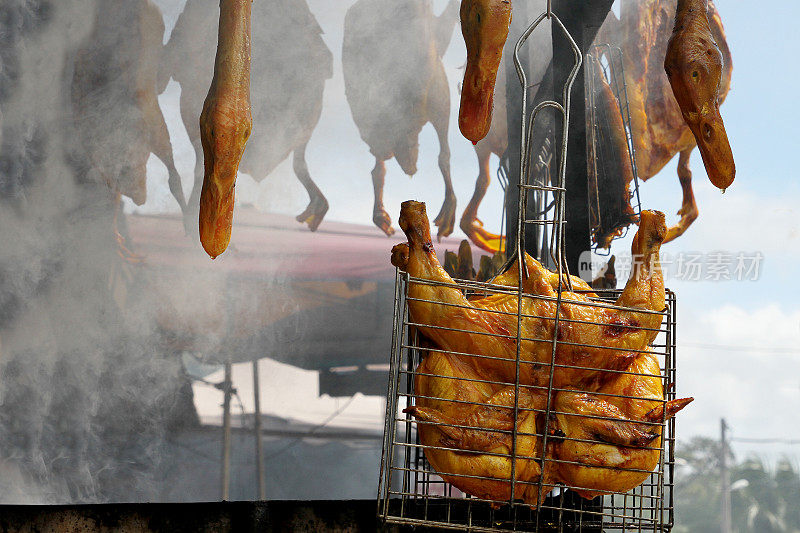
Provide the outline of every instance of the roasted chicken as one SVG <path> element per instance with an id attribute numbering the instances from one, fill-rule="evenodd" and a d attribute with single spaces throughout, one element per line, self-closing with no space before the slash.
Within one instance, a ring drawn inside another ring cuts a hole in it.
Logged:
<path id="1" fill-rule="evenodd" d="M 557 465 L 555 477 L 578 492 L 582 496 L 590 499 L 604 492 L 627 492 L 642 483 L 657 466 L 660 458 L 661 424 L 691 402 L 692 398 L 676 399 L 665 403 L 663 386 L 658 360 L 650 353 L 638 353 L 627 368 L 623 369 L 626 373 L 609 375 L 606 382 L 593 392 L 563 390 L 557 393 L 553 405 L 556 420 L 555 427 L 559 436 L 554 447 Z"/>
<path id="2" fill-rule="evenodd" d="M 204 249 L 213 259 L 225 251 L 230 240 L 234 203 L 234 187 L 239 164 L 252 128 L 252 120 L 250 104 L 250 18 L 251 0 L 221 0 L 218 45 L 212 82 L 199 120 L 204 157 L 204 180 L 200 198 L 199 227 L 200 239 Z"/>
<path id="3" fill-rule="evenodd" d="M 538 413 L 546 407 L 546 396 L 530 388 L 519 387 L 516 449 L 512 444 L 512 433 L 514 426 L 515 387 L 481 382 L 482 374 L 476 373 L 473 358 L 431 351 L 417 368 L 415 378 L 415 405 L 405 410 L 417 419 L 420 443 L 425 446 L 426 458 L 442 478 L 461 490 L 478 497 L 491 500 L 508 501 L 511 495 L 512 449 L 516 451 L 514 476 L 517 481 L 513 498 L 535 505 L 539 502 L 541 441 L 537 436 L 543 430 L 537 425 L 542 417 Z M 547 493 L 551 476 L 548 469 L 544 481 Z"/>
<path id="4" fill-rule="evenodd" d="M 414 405 L 404 411 L 414 417 L 426 458 L 443 479 L 468 494 L 492 501 L 492 506 L 514 498 L 536 506 L 555 483 L 563 483 L 586 499 L 608 492 L 625 492 L 641 484 L 659 463 L 661 426 L 693 399 L 665 400 L 659 362 L 649 349 L 659 330 L 666 298 L 657 253 L 666 231 L 663 214 L 644 210 L 631 250 L 636 260 L 630 280 L 615 304 L 636 309 L 627 311 L 589 304 L 592 289 L 578 277 L 570 280 L 576 293 L 564 288 L 559 315 L 559 331 L 552 377 L 551 418 L 546 422 L 556 295 L 560 278 L 526 255 L 526 274 L 520 282 L 518 264 L 494 279 L 494 284 L 511 290 L 484 297 L 466 297 L 436 260 L 423 203 L 408 201 L 401 206 L 400 226 L 409 240 L 392 248 L 392 263 L 413 276 L 407 288 L 409 321 L 422 336 L 419 346 L 429 351 L 414 372 Z M 519 285 L 527 296 L 520 305 L 524 340 L 516 373 L 516 333 Z M 513 496 L 510 480 L 516 480 Z M 512 438 L 516 428 L 516 448 Z"/>
<path id="5" fill-rule="evenodd" d="M 510 0 L 463 0 L 460 9 L 461 27 L 467 50 L 467 61 L 462 88 L 459 116 L 459 126 L 463 135 L 475 144 L 485 137 L 489 131 L 492 119 L 493 103 L 495 84 L 504 46 L 508 35 L 512 13 L 512 6 Z"/>
<path id="6" fill-rule="evenodd" d="M 478 356 L 470 358 L 476 372 L 513 383 L 515 374 L 518 299 L 515 293 L 493 295 L 475 300 L 468 300 L 438 262 L 431 241 L 429 224 L 423 203 L 408 201 L 401 205 L 400 225 L 409 241 L 395 246 L 392 251 L 392 263 L 415 277 L 432 283 L 411 283 L 408 290 L 410 320 L 440 349 Z M 556 367 L 553 380 L 555 387 L 582 386 L 594 383 L 607 369 L 620 370 L 628 367 L 636 351 L 644 350 L 657 334 L 665 301 L 663 278 L 658 257 L 659 248 L 666 231 L 663 213 L 644 211 L 632 248 L 633 256 L 642 259 L 635 262 L 630 279 L 616 304 L 638 310 L 630 311 L 590 306 L 588 295 L 564 289 L 559 312 L 559 344 L 555 357 Z M 521 301 L 523 339 L 520 354 L 520 381 L 526 385 L 546 385 L 551 359 L 559 281 L 558 276 L 527 255 L 525 259 L 527 275 L 521 282 L 524 292 L 532 296 Z M 495 283 L 517 287 L 519 265 L 515 263 L 509 271 L 496 279 Z M 591 292 L 589 285 L 573 276 L 571 282 L 575 289 Z"/>
<path id="7" fill-rule="evenodd" d="M 719 110 L 721 85 L 724 58 L 711 30 L 707 14 L 706 0 L 678 0 L 673 32 L 668 44 L 664 64 L 664 68 L 683 117 L 693 134 L 699 148 L 708 175 L 712 183 L 723 191 L 732 184 L 735 177 L 735 166 L 731 149 Z"/>

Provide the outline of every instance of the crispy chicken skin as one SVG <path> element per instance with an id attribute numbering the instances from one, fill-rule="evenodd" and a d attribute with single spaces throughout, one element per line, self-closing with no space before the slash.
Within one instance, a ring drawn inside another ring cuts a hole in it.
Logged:
<path id="1" fill-rule="evenodd" d="M 495 84 L 504 46 L 509 32 L 512 6 L 510 0 L 463 0 L 460 9 L 461 27 L 467 50 L 467 61 L 462 89 L 459 116 L 459 126 L 463 135 L 475 144 L 485 137 L 489 131 L 491 125 Z"/>
<path id="2" fill-rule="evenodd" d="M 563 438 L 555 444 L 555 456 L 557 460 L 557 479 L 575 489 L 581 496 L 590 499 L 604 492 L 627 492 L 642 483 L 658 465 L 660 454 L 661 423 L 670 418 L 694 399 L 690 398 L 678 399 L 663 403 L 664 393 L 658 361 L 652 353 L 639 353 L 625 371 L 633 374 L 618 374 L 593 393 L 566 390 L 556 394 L 553 409 L 556 419 L 556 427 Z"/>
<path id="3" fill-rule="evenodd" d="M 527 294 L 549 297 L 545 299 L 523 298 L 522 307 L 523 344 L 520 355 L 519 389 L 516 385 L 516 336 L 518 301 L 516 293 L 466 298 L 438 262 L 431 242 L 430 227 L 423 202 L 403 202 L 399 224 L 409 240 L 392 249 L 392 263 L 414 277 L 433 283 L 409 281 L 407 302 L 410 322 L 422 335 L 421 347 L 431 349 L 415 370 L 415 404 L 404 411 L 414 417 L 426 458 L 443 479 L 466 493 L 497 503 L 515 498 L 535 507 L 556 483 L 563 483 L 587 499 L 606 492 L 625 492 L 641 484 L 659 463 L 661 424 L 693 400 L 688 398 L 666 402 L 658 360 L 646 347 L 655 340 L 663 316 L 640 311 L 663 311 L 666 297 L 658 255 L 666 230 L 663 213 L 643 211 L 631 248 L 635 260 L 629 281 L 616 303 L 632 311 L 584 305 L 594 294 L 586 282 L 572 277 L 573 291 L 563 290 L 560 319 L 546 451 L 544 447 L 545 414 L 554 329 L 555 299 L 560 281 L 557 275 L 526 255 L 527 276 L 520 281 L 518 264 L 493 280 L 495 285 L 521 288 Z M 513 496 L 510 479 L 516 480 Z M 517 431 L 516 448 L 511 436 Z M 516 398 L 518 417 L 513 417 Z M 541 456 L 547 457 L 542 471 Z"/>
<path id="4" fill-rule="evenodd" d="M 706 0 L 678 0 L 674 29 L 667 47 L 664 67 L 674 95 L 683 117 L 693 134 L 701 153 L 710 180 L 717 187 L 724 190 L 732 184 L 735 176 L 735 166 L 731 149 L 719 109 L 722 73 L 724 64 L 723 55 L 714 38 L 707 15 Z"/>
<path id="5" fill-rule="evenodd" d="M 496 294 L 476 300 L 468 300 L 455 285 L 435 285 L 411 282 L 408 289 L 410 317 L 424 335 L 442 349 L 466 354 L 491 355 L 495 359 L 467 358 L 477 373 L 508 382 L 514 382 L 515 371 L 518 298 L 513 294 Z M 564 290 L 560 310 L 559 343 L 555 362 L 560 365 L 575 365 L 583 368 L 555 368 L 554 386 L 581 386 L 597 382 L 605 369 L 620 370 L 631 363 L 631 351 L 642 350 L 654 340 L 661 322 L 661 315 L 580 305 L 589 301 L 588 295 Z M 520 380 L 524 385 L 544 385 L 549 376 L 557 292 L 559 281 L 557 276 L 526 254 L 527 278 L 522 281 L 524 293 L 549 297 L 545 299 L 523 298 L 523 311 Z M 662 311 L 665 306 L 665 291 L 657 253 L 666 231 L 663 213 L 643 211 L 640 226 L 632 246 L 635 261 L 631 278 L 617 301 L 618 305 L 646 311 Z M 401 205 L 400 225 L 409 242 L 397 245 L 392 249 L 392 263 L 417 278 L 448 284 L 454 283 L 437 260 L 431 241 L 429 224 L 423 203 L 408 201 Z M 516 287 L 517 264 L 494 282 Z M 585 282 L 573 278 L 573 287 L 578 290 L 591 290 Z"/>
<path id="6" fill-rule="evenodd" d="M 424 449 L 426 457 L 433 467 L 445 480 L 461 490 L 478 497 L 493 500 L 509 500 L 511 494 L 512 432 L 514 425 L 514 403 L 515 387 L 481 382 L 472 365 L 460 356 L 431 351 L 418 367 L 415 380 L 416 405 L 405 410 L 416 418 L 421 445 L 432 447 Z M 532 505 L 539 504 L 539 492 L 541 445 L 538 410 L 545 409 L 547 396 L 522 386 L 519 391 L 519 415 L 517 421 L 516 463 L 514 468 L 515 486 L 514 497 Z M 546 494 L 549 490 L 550 472 L 549 468 L 544 480 Z M 464 402 L 477 402 L 480 406 Z"/>
<path id="7" fill-rule="evenodd" d="M 219 32 L 213 79 L 200 116 L 201 139 L 204 156 L 204 179 L 200 198 L 199 229 L 201 244 L 213 259 L 225 251 L 230 240 L 234 203 L 234 187 L 239 164 L 252 128 L 252 120 L 250 102 L 250 22 L 251 0 L 221 0 Z"/>

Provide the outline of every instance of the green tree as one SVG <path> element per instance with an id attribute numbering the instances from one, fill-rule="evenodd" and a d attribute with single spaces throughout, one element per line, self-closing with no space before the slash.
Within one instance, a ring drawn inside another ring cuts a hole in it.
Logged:
<path id="1" fill-rule="evenodd" d="M 677 459 L 674 492 L 674 500 L 676 519 L 674 533 L 714 532 L 720 529 L 720 442 L 706 437 L 694 437 L 686 443 L 679 446 L 676 453 Z"/>
<path id="2" fill-rule="evenodd" d="M 770 533 L 800 533 L 800 523 L 798 523 L 798 501 L 800 489 L 800 477 L 788 459 L 781 459 L 772 473 L 759 458 L 750 457 L 743 463 L 734 467 L 731 473 L 732 479 L 747 479 L 747 486 L 732 493 L 732 500 L 734 532 L 739 533 L 759 532 Z"/>
<path id="3" fill-rule="evenodd" d="M 732 453 L 728 459 L 731 479 L 736 488 L 731 494 L 732 514 L 732 526 L 734 533 L 800 533 L 800 473 L 788 458 L 781 459 L 772 471 L 758 457 L 749 457 L 739 464 Z M 719 441 L 704 437 L 696 437 L 677 447 L 674 502 L 676 515 L 675 533 L 716 532 L 720 529 L 720 509 L 721 491 L 720 456 L 721 446 Z"/>

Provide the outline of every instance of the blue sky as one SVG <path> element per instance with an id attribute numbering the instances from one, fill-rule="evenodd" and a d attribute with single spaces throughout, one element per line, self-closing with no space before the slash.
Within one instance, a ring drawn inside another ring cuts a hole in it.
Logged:
<path id="1" fill-rule="evenodd" d="M 737 164 L 737 180 L 724 196 L 708 182 L 699 153 L 693 153 L 692 168 L 700 217 L 683 237 L 663 248 L 670 254 L 717 251 L 763 253 L 762 271 L 757 281 L 667 281 L 679 296 L 679 394 L 696 396 L 696 401 L 679 415 L 679 438 L 697 434 L 718 435 L 719 417 L 727 417 L 735 437 L 783 437 L 800 439 L 800 426 L 796 413 L 800 407 L 800 307 L 797 284 L 800 259 L 800 191 L 795 170 L 800 152 L 797 129 L 800 115 L 796 101 L 797 77 L 788 73 L 795 66 L 800 36 L 796 23 L 800 15 L 800 3 L 786 1 L 744 2 L 737 0 L 717 0 L 733 58 L 732 90 L 721 109 Z M 372 200 L 370 172 L 374 162 L 359 137 L 344 98 L 340 56 L 344 14 L 351 1 L 308 0 L 325 33 L 324 38 L 334 54 L 334 78 L 327 83 L 322 117 L 307 150 L 310 172 L 332 205 L 326 219 L 371 224 Z M 387 209 L 396 221 L 401 201 L 412 198 L 424 200 L 437 212 L 443 198 L 443 187 L 437 165 L 438 145 L 431 125 L 425 126 L 420 137 L 419 172 L 410 180 L 393 161 L 389 162 L 384 196 Z M 458 27 L 444 60 L 451 88 L 451 145 L 453 179 L 459 205 L 458 218 L 472 193 L 478 170 L 473 148 L 457 131 L 458 84 L 465 53 Z M 241 201 L 256 203 L 261 209 L 295 215 L 303 209 L 308 198 L 292 174 L 291 163 L 286 161 L 260 185 L 243 176 L 236 188 Z M 642 207 L 665 211 L 670 222 L 676 222 L 681 194 L 673 161 L 658 175 L 641 186 Z M 190 187 L 194 156 L 176 116 L 179 88 L 174 82 L 160 99 L 172 131 L 178 168 L 184 177 L 184 188 Z M 169 196 L 162 165 L 151 160 L 148 201 L 143 211 L 175 211 L 177 207 Z M 493 183 L 479 213 L 489 229 L 498 230 L 502 195 L 499 185 Z M 800 458 L 798 446 L 734 444 L 741 455 L 753 452 L 772 459 L 784 453 Z M 160 0 L 169 27 L 182 2 Z M 619 253 L 628 247 L 630 238 L 615 242 L 613 252 Z M 446 1 L 434 1 L 438 11 Z"/>

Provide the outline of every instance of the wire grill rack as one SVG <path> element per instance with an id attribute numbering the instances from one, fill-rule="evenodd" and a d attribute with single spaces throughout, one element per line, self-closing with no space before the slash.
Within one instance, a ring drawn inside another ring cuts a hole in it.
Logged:
<path id="1" fill-rule="evenodd" d="M 579 48 L 547 1 L 547 9 L 527 28 L 515 45 L 513 59 L 522 88 L 528 83 L 518 55 L 521 47 L 544 19 L 566 36 L 574 54 L 574 64 L 558 101 L 543 101 L 530 110 L 525 90 L 522 99 L 522 120 L 517 242 L 507 246 L 510 256 L 499 277 L 486 283 L 466 280 L 434 281 L 398 271 L 395 289 L 395 307 L 378 499 L 378 514 L 385 522 L 470 531 L 670 531 L 673 521 L 674 419 L 666 416 L 666 402 L 675 398 L 675 295 L 667 290 L 663 311 L 632 309 L 616 304 L 621 291 L 592 291 L 582 282 L 571 277 L 564 259 L 565 183 L 571 87 L 584 59 Z M 645 426 L 652 438 L 632 446 L 611 446 L 601 433 L 564 432 L 565 420 L 576 420 L 590 427 L 620 423 L 620 414 L 580 413 L 562 399 L 584 394 L 595 395 L 589 401 L 643 407 L 662 406 L 660 417 L 630 418 Z M 650 346 L 626 350 L 631 360 L 648 359 L 649 367 L 608 365 L 603 358 L 563 358 L 566 349 L 580 354 L 599 353 L 611 349 L 603 337 L 569 336 L 575 330 L 620 331 L 620 313 L 642 313 L 650 326 L 633 325 L 636 330 L 649 330 Z M 544 109 L 559 114 L 564 128 L 552 149 L 559 152 L 558 167 L 546 181 L 531 179 L 531 140 L 537 116 Z M 549 229 L 547 242 L 530 243 L 554 269 L 553 294 L 531 294 L 521 281 L 508 282 L 516 268 L 516 280 L 529 280 L 531 266 L 525 261 L 525 226 L 530 224 Z M 566 443 L 599 446 L 623 459 L 613 466 L 608 462 L 586 463 L 563 451 Z M 583 472 L 587 471 L 636 478 L 628 492 L 618 494 L 579 475 L 568 476 L 562 472 Z M 433 318 L 457 308 L 469 308 L 468 320 L 414 322 L 411 307 L 438 306 Z M 431 340 L 431 331 L 475 339 L 465 351 L 446 350 Z M 649 395 L 637 387 L 607 388 L 602 384 L 621 383 L 626 379 L 659 384 Z M 419 407 L 447 406 L 452 416 L 436 419 L 420 417 Z M 419 287 L 435 287 L 433 294 L 460 292 L 465 298 L 447 299 L 421 297 Z M 549 198 L 553 207 L 530 214 L 527 208 L 528 199 Z M 506 299 L 509 304 L 501 307 L 475 307 L 484 298 Z M 503 322 L 503 327 L 478 330 L 474 324 Z M 648 461 L 625 461 L 630 454 L 647 454 Z M 478 446 L 464 446 L 466 435 L 484 443 Z M 491 366 L 505 369 L 499 373 L 476 371 Z M 585 377 L 574 382 L 562 378 L 570 373 Z M 589 312 L 575 314 L 564 310 L 579 307 Z M 511 391 L 503 402 L 496 398 Z M 431 385 L 447 382 L 453 387 Z M 529 357 L 537 349 L 538 359 Z M 438 360 L 448 364 L 425 363 Z"/>
<path id="2" fill-rule="evenodd" d="M 673 482 L 675 429 L 674 418 L 657 423 L 662 429 L 662 439 L 653 444 L 652 451 L 658 454 L 657 466 L 638 487 L 624 494 L 606 494 L 592 500 L 584 499 L 575 492 L 582 487 L 559 484 L 544 497 L 538 507 L 518 501 L 470 496 L 443 479 L 426 459 L 425 450 L 449 448 L 423 444 L 417 427 L 424 424 L 403 412 L 420 396 L 416 386 L 417 377 L 449 379 L 465 384 L 475 378 L 432 374 L 419 370 L 422 359 L 433 351 L 464 358 L 470 355 L 435 348 L 417 331 L 420 324 L 412 321 L 408 314 L 409 288 L 415 284 L 441 285 L 399 272 L 396 287 L 397 306 L 394 321 L 393 344 L 379 492 L 379 515 L 387 522 L 476 531 L 537 531 L 570 532 L 621 531 L 669 531 L 673 523 Z M 675 295 L 667 290 L 667 305 L 662 314 L 662 323 L 650 351 L 659 360 L 659 372 L 651 377 L 662 381 L 665 393 L 664 402 L 675 399 Z M 455 285 L 473 298 L 514 294 L 514 288 L 464 280 L 455 280 Z M 597 291 L 592 305 L 612 306 L 621 291 Z M 571 463 L 545 452 L 537 459 L 544 467 Z M 428 398 L 432 400 L 458 402 L 465 407 L 489 405 L 480 401 Z M 491 387 L 513 387 L 515 382 L 483 380 L 482 384 Z M 569 390 L 551 385 L 534 387 L 553 395 Z M 544 419 L 560 413 L 552 406 L 538 411 Z M 518 461 L 527 458 L 510 451 L 496 456 Z M 443 472 L 452 479 L 471 476 L 463 473 Z M 571 369 L 604 371 L 573 365 L 562 365 Z M 637 375 L 626 371 L 605 371 L 615 375 Z M 498 478 L 476 475 L 477 478 L 494 481 Z M 540 439 L 545 437 L 542 432 L 528 435 Z M 470 354 L 475 357 L 492 358 L 488 355 Z M 467 457 L 470 453 L 452 448 Z M 465 429 L 486 429 L 467 425 Z M 504 482 L 511 485 L 511 479 L 505 477 Z M 527 482 L 535 485 L 541 480 Z M 635 472 L 635 468 L 621 470 Z"/>
<path id="3" fill-rule="evenodd" d="M 635 149 L 632 134 L 629 104 L 621 49 L 607 44 L 601 44 L 593 46 L 587 55 L 586 78 L 588 153 L 589 174 L 595 176 L 590 185 L 590 209 L 592 217 L 593 232 L 601 227 L 613 230 L 618 221 L 610 220 L 602 221 L 603 207 L 599 187 L 621 179 L 621 173 L 615 165 L 615 156 L 612 152 L 614 145 L 609 135 L 610 120 L 607 114 L 611 112 L 618 112 L 621 117 L 627 143 L 627 156 L 630 162 L 632 174 L 632 191 L 627 184 L 621 184 L 629 191 L 631 206 L 636 217 L 641 213 L 641 203 Z M 617 104 L 616 109 L 606 109 L 601 104 L 602 99 L 598 98 L 602 82 L 599 76 L 603 76 L 610 86 Z M 625 225 L 624 229 L 610 240 L 626 237 L 629 226 Z M 600 251 L 602 243 L 595 242 L 595 251 Z"/>

